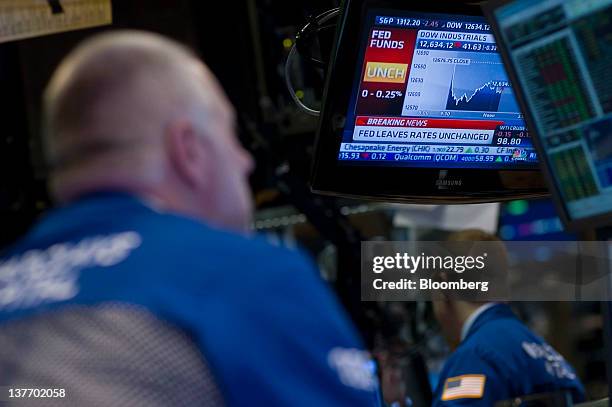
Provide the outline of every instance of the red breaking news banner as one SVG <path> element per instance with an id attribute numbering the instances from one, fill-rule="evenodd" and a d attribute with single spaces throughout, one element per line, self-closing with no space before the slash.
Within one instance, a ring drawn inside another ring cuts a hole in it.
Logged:
<path id="1" fill-rule="evenodd" d="M 440 119 L 400 117 L 358 116 L 356 120 L 356 126 L 373 126 L 396 127 L 411 127 L 434 128 L 447 128 L 449 129 L 462 128 L 488 130 L 495 130 L 498 126 L 503 124 L 503 121 L 479 120 L 455 119 Z"/>

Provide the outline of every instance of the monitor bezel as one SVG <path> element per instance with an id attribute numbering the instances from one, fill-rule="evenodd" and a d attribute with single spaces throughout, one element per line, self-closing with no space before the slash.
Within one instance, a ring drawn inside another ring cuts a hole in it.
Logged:
<path id="1" fill-rule="evenodd" d="M 499 202 L 509 200 L 545 197 L 549 194 L 539 169 L 428 168 L 340 164 L 337 159 L 354 80 L 354 68 L 350 69 L 351 75 L 346 75 L 347 67 L 361 66 L 358 60 L 361 43 L 354 38 L 361 38 L 361 23 L 371 8 L 407 10 L 417 13 L 432 13 L 482 16 L 482 10 L 477 4 L 452 1 L 411 3 L 408 7 L 405 0 L 345 0 L 337 30 L 333 53 L 329 67 L 324 94 L 325 103 L 322 109 L 315 145 L 315 151 L 311 175 L 311 188 L 314 193 L 357 198 L 412 203 L 425 203 L 438 204 Z M 407 183 L 399 183 L 397 179 L 405 179 Z"/>
<path id="2" fill-rule="evenodd" d="M 585 230 L 598 228 L 612 224 L 612 211 L 605 213 L 577 219 L 571 217 L 565 201 L 562 196 L 550 166 L 549 158 L 537 132 L 537 126 L 526 101 L 526 99 L 516 73 L 516 69 L 507 47 L 505 43 L 495 14 L 495 10 L 516 0 L 493 0 L 482 5 L 483 12 L 491 25 L 493 33 L 496 38 L 498 49 L 507 69 L 507 73 L 511 82 L 520 107 L 524 113 L 524 117 L 538 155 L 543 174 L 551 193 L 556 210 L 566 230 L 570 232 L 580 232 Z"/>

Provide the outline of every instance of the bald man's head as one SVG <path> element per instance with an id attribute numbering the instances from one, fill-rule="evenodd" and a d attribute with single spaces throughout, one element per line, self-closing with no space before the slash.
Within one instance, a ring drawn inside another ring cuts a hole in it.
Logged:
<path id="1" fill-rule="evenodd" d="M 167 39 L 153 34 L 138 32 L 118 32 L 99 36 L 85 42 L 66 58 L 53 77 L 45 94 L 46 139 L 47 155 L 52 170 L 60 170 L 73 166 L 93 156 L 123 149 L 129 144 L 152 141 L 161 130 L 165 122 L 173 116 L 187 112 L 199 103 L 203 111 L 213 115 L 224 106 L 217 105 L 227 103 L 215 80 L 202 64 L 185 48 Z M 199 84 L 206 89 L 198 94 L 194 87 L 199 74 L 206 80 Z"/>
<path id="2" fill-rule="evenodd" d="M 159 200 L 167 202 L 170 208 L 223 224 L 228 221 L 213 218 L 226 218 L 227 214 L 219 214 L 212 194 L 228 194 L 218 186 L 225 180 L 215 178 L 218 168 L 212 168 L 211 156 L 225 153 L 245 156 L 233 133 L 234 113 L 221 88 L 206 66 L 184 47 L 159 35 L 135 31 L 120 31 L 100 35 L 83 43 L 64 60 L 52 78 L 44 97 L 45 125 L 44 129 L 45 149 L 51 173 L 51 191 L 61 201 L 69 201 L 89 192 L 105 189 L 121 189 L 139 194 L 152 195 Z M 250 168 L 250 157 L 235 170 L 244 180 Z M 185 202 L 196 199 L 208 202 Z M 233 189 L 245 187 L 234 185 Z"/>

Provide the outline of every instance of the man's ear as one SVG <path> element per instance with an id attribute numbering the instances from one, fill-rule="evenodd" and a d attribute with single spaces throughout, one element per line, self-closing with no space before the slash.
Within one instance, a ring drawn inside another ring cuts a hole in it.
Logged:
<path id="1" fill-rule="evenodd" d="M 189 120 L 178 120 L 167 127 L 165 136 L 170 162 L 176 173 L 185 183 L 191 187 L 201 187 L 209 177 L 208 170 L 210 163 L 210 148 L 207 148 L 208 140 L 197 132 Z"/>

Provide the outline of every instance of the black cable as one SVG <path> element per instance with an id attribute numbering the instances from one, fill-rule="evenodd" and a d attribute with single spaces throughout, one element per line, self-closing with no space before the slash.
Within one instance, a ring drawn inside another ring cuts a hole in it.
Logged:
<path id="1" fill-rule="evenodd" d="M 298 31 L 295 38 L 295 42 L 298 53 L 309 62 L 319 68 L 324 69 L 326 68 L 326 63 L 322 60 L 312 56 L 311 48 L 313 43 L 320 32 L 331 28 L 335 28 L 336 24 L 321 25 L 339 14 L 339 8 L 335 8 L 320 14 L 315 17 L 311 18 L 309 22 L 304 27 Z"/>
<path id="2" fill-rule="evenodd" d="M 313 18 L 310 18 L 308 22 L 297 34 L 294 43 L 289 52 L 285 65 L 285 80 L 287 88 L 291 97 L 296 104 L 303 112 L 312 116 L 320 116 L 320 111 L 312 108 L 304 104 L 297 96 L 293 87 L 290 74 L 293 61 L 296 54 L 303 55 L 307 61 L 319 68 L 324 69 L 326 66 L 325 62 L 312 56 L 310 49 L 312 45 L 313 39 L 322 30 L 335 27 L 335 24 L 322 25 L 340 14 L 340 8 L 334 8 L 320 14 Z"/>

